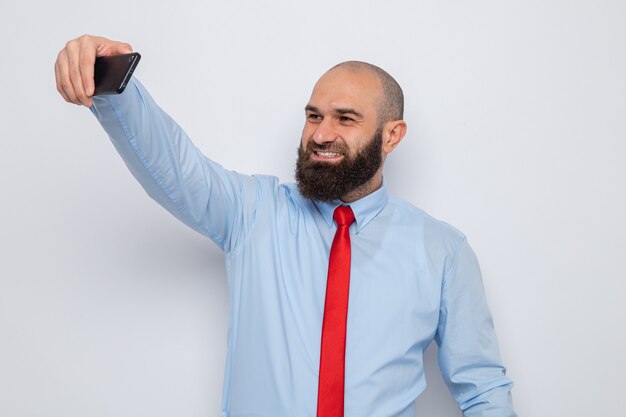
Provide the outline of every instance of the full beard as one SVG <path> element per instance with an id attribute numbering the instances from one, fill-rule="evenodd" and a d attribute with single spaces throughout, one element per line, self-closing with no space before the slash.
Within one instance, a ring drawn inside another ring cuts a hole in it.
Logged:
<path id="1" fill-rule="evenodd" d="M 345 156 L 339 163 L 331 163 L 312 160 L 311 155 L 313 151 L 310 145 L 304 150 L 301 144 L 298 150 L 298 157 L 296 165 L 295 177 L 301 194 L 306 198 L 323 201 L 330 201 L 338 199 L 359 188 L 371 180 L 382 164 L 382 129 L 378 128 L 374 135 L 363 149 L 353 156 L 349 156 L 346 149 L 337 149 L 338 145 L 334 143 L 319 145 L 314 145 L 317 150 L 340 151 Z"/>

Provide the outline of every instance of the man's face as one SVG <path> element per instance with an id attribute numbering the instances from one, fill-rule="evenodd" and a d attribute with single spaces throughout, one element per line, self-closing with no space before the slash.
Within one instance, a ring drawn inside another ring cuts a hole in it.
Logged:
<path id="1" fill-rule="evenodd" d="M 296 177 L 302 196 L 320 200 L 331 200 L 341 198 L 361 187 L 367 194 L 380 186 L 383 155 L 382 148 L 382 126 L 379 126 L 377 110 L 381 92 L 380 82 L 376 76 L 367 72 L 338 68 L 326 73 L 316 84 L 306 109 L 306 120 L 302 135 L 296 171 Z"/>

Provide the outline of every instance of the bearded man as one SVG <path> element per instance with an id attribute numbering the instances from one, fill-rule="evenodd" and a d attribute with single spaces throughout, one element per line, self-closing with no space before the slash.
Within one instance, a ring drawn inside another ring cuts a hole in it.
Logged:
<path id="1" fill-rule="evenodd" d="M 246 176 L 223 168 L 200 153 L 179 126 L 157 106 L 144 87 L 134 79 L 120 96 L 93 97 L 93 65 L 96 57 L 132 52 L 130 45 L 86 35 L 69 42 L 59 54 L 55 67 L 58 91 L 69 102 L 89 106 L 129 168 L 150 196 L 183 222 L 215 242 L 225 253 L 230 301 L 228 347 L 221 415 L 229 417 L 413 417 L 416 397 L 425 389 L 423 353 L 433 339 L 438 343 L 441 372 L 465 417 L 514 417 L 510 393 L 512 382 L 505 376 L 477 262 L 463 234 L 404 201 L 390 196 L 383 180 L 383 162 L 405 136 L 407 126 L 403 119 L 403 92 L 395 80 L 383 70 L 371 64 L 351 61 L 334 66 L 319 79 L 305 108 L 306 116 L 296 167 L 297 184 L 281 184 L 275 176 Z"/>

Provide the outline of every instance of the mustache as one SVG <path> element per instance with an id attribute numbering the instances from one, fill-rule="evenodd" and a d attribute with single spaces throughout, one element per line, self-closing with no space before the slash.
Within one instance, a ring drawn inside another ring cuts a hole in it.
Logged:
<path id="1" fill-rule="evenodd" d="M 336 141 L 322 144 L 313 143 L 309 143 L 305 149 L 303 149 L 306 154 L 310 154 L 314 152 L 320 152 L 318 151 L 327 152 L 331 152 L 338 153 L 346 155 L 348 154 L 348 149 L 346 145 Z"/>

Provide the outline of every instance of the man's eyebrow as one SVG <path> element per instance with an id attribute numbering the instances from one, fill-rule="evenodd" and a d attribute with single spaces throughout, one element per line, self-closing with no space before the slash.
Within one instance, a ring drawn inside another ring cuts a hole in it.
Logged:
<path id="1" fill-rule="evenodd" d="M 319 109 L 316 107 L 309 104 L 305 106 L 305 111 L 308 112 L 319 113 Z"/>
<path id="2" fill-rule="evenodd" d="M 334 111 L 335 112 L 342 115 L 347 114 L 351 114 L 357 117 L 358 118 L 363 118 L 363 115 L 359 112 L 352 108 L 335 108 Z"/>
<path id="3" fill-rule="evenodd" d="M 342 115 L 347 114 L 351 114 L 357 117 L 358 118 L 363 118 L 363 115 L 359 112 L 352 108 L 335 108 L 334 107 L 333 112 Z M 305 107 L 305 111 L 310 112 L 316 113 L 320 113 L 319 109 L 316 107 L 312 105 L 308 105 Z"/>

